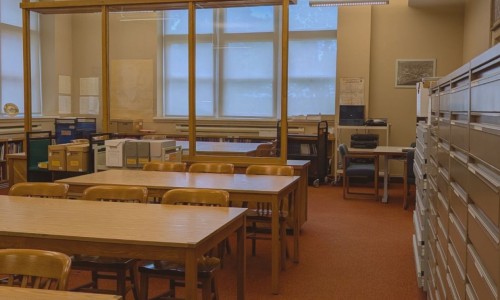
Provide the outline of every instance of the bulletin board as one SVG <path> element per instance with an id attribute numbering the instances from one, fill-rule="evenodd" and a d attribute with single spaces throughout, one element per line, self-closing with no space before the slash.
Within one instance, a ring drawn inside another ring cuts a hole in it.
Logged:
<path id="1" fill-rule="evenodd" d="M 120 59 L 116 60 L 112 60 L 110 66 L 110 118 L 115 119 L 141 119 L 150 118 L 153 114 L 155 94 L 154 75 L 153 61 L 149 59 Z"/>

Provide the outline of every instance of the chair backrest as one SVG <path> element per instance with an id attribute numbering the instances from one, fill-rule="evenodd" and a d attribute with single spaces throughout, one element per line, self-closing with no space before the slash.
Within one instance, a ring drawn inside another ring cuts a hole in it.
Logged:
<path id="1" fill-rule="evenodd" d="M 7 277 L 7 280 L 0 282 L 0 285 L 15 286 L 25 288 L 49 289 L 58 290 L 66 290 L 67 286 L 67 282 L 71 265 L 71 259 L 65 254 L 51 251 L 28 249 L 0 249 L 0 274 Z"/>
<path id="2" fill-rule="evenodd" d="M 155 171 L 174 172 L 185 172 L 186 170 L 186 163 L 180 162 L 149 162 L 144 164 L 143 169 L 143 170 L 148 171 Z"/>
<path id="3" fill-rule="evenodd" d="M 66 198 L 69 188 L 68 184 L 59 183 L 41 182 L 21 182 L 13 185 L 9 190 L 9 195 L 12 196 L 40 197 L 47 198 Z"/>
<path id="4" fill-rule="evenodd" d="M 189 172 L 196 173 L 217 173 L 230 174 L 234 173 L 234 165 L 230 163 L 193 163 L 189 168 Z"/>
<path id="5" fill-rule="evenodd" d="M 249 165 L 246 170 L 246 174 L 257 175 L 268 175 L 287 176 L 291 176 L 294 174 L 294 170 L 292 166 L 276 165 Z"/>
<path id="6" fill-rule="evenodd" d="M 175 189 L 165 192 L 162 198 L 162 204 L 181 205 L 206 206 L 210 206 L 227 207 L 229 204 L 229 194 L 226 190 L 206 189 Z"/>
<path id="7" fill-rule="evenodd" d="M 85 200 L 99 201 L 120 202 L 124 202 L 147 203 L 147 198 L 148 192 L 146 187 L 132 186 L 122 186 L 102 185 L 97 186 L 93 186 L 88 188 L 83 192 L 82 199 Z"/>

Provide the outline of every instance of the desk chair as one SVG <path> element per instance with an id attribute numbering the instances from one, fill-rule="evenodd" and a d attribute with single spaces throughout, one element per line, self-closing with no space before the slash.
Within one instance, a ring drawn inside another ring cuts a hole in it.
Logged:
<path id="1" fill-rule="evenodd" d="M 8 195 L 13 196 L 38 197 L 45 198 L 66 198 L 69 189 L 69 185 L 61 183 L 37 182 L 20 182 L 22 183 L 17 183 L 10 187 Z"/>
<path id="2" fill-rule="evenodd" d="M 133 291 L 134 299 L 138 300 L 138 293 L 137 289 L 138 285 L 136 281 L 138 259 L 107 257 L 101 257 L 81 255 L 74 255 L 72 263 L 72 269 L 79 270 L 91 271 L 92 275 L 92 281 L 74 289 L 89 292 L 116 294 L 121 295 L 124 300 L 129 290 Z M 82 200 L 120 202 L 147 203 L 147 188 L 134 186 L 111 186 L 104 185 L 100 186 L 93 186 L 86 189 L 82 196 Z M 99 288 L 98 283 L 99 279 L 112 279 L 116 280 L 116 290 L 104 290 Z M 127 278 L 130 282 L 130 286 L 126 287 Z M 125 223 L 120 225 L 126 226 Z"/>
<path id="3" fill-rule="evenodd" d="M 272 222 L 272 214 L 271 203 L 266 203 L 256 202 L 256 208 L 248 210 L 246 215 L 248 223 L 252 225 L 247 231 L 247 238 L 252 239 L 252 255 L 256 256 L 256 240 L 269 240 L 268 228 L 263 229 L 258 227 L 257 224 L 267 224 L 267 228 Z M 294 170 L 292 166 L 268 165 L 249 165 L 246 170 L 246 175 L 264 175 L 287 176 L 294 176 Z M 282 269 L 285 269 L 286 249 L 286 227 L 290 214 L 287 210 L 291 208 L 290 204 L 283 201 L 280 204 L 279 219 L 280 226 L 279 233 L 281 244 L 281 252 L 282 250 L 281 261 Z"/>
<path id="4" fill-rule="evenodd" d="M 347 146 L 344 144 L 340 144 L 338 149 L 341 156 L 341 160 L 343 165 L 343 197 L 346 199 L 357 197 L 369 197 L 377 199 L 379 194 L 378 189 L 378 173 L 379 169 L 378 164 L 378 156 L 375 154 L 360 154 L 349 152 Z M 374 189 L 373 193 L 354 192 L 350 192 L 350 179 L 353 177 L 367 178 L 374 181 Z M 369 161 L 373 160 L 373 162 L 359 162 L 360 159 Z"/>
<path id="5" fill-rule="evenodd" d="M 411 149 L 407 151 L 406 160 L 404 161 L 403 182 L 404 180 L 403 199 L 403 209 L 407 209 L 409 205 L 408 202 L 408 198 L 410 194 L 410 185 L 412 184 L 414 185 L 416 180 L 415 175 L 413 170 L 413 166 L 415 151 L 415 149 Z"/>
<path id="6" fill-rule="evenodd" d="M 143 165 L 143 170 L 148 171 L 154 171 L 173 172 L 185 172 L 186 170 L 186 163 L 180 162 L 148 162 Z"/>
<path id="7" fill-rule="evenodd" d="M 207 206 L 227 207 L 229 202 L 229 193 L 222 190 L 200 189 L 173 189 L 165 193 L 162 198 L 162 204 L 177 205 L 184 205 Z M 178 286 L 183 286 L 185 275 L 185 267 L 182 262 L 160 261 L 155 262 L 139 267 L 139 272 L 141 276 L 141 299 L 148 299 L 149 279 L 153 277 L 169 278 L 170 288 L 166 295 L 175 298 L 175 288 Z M 198 277 L 199 285 L 202 289 L 202 299 L 206 300 L 211 299 L 219 299 L 219 295 L 216 283 L 216 274 L 221 266 L 221 260 L 216 257 L 210 257 L 204 256 L 198 259 Z"/>
<path id="8" fill-rule="evenodd" d="M 0 249 L 0 274 L 7 277 L 0 281 L 0 286 L 5 285 L 26 288 L 61 290 L 66 290 L 71 264 L 71 259 L 66 254 L 51 251 L 28 249 Z"/>
<path id="9" fill-rule="evenodd" d="M 189 172 L 194 173 L 215 173 L 230 174 L 234 173 L 234 165 L 230 163 L 193 163 L 189 168 Z"/>

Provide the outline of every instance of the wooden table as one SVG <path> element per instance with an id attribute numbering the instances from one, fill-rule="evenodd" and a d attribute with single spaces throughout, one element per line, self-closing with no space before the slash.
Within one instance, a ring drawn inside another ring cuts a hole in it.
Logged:
<path id="1" fill-rule="evenodd" d="M 232 234 L 237 232 L 237 299 L 244 299 L 245 287 L 245 208 L 223 208 L 130 203 L 100 202 L 80 200 L 75 200 L 0 196 L 0 248 L 21 248 L 42 249 L 74 254 L 101 255 L 152 260 L 180 260 L 185 262 L 186 299 L 197 299 L 197 259 Z"/>
<path id="2" fill-rule="evenodd" d="M 208 155 L 237 156 L 246 156 L 251 155 L 255 152 L 257 148 L 261 143 L 246 143 L 224 142 L 214 142 L 196 141 L 196 152 L 202 154 Z M 189 141 L 176 141 L 176 145 L 182 147 L 183 153 L 187 153 L 189 149 Z"/>
<path id="3" fill-rule="evenodd" d="M 198 188 L 221 189 L 229 191 L 231 201 L 266 202 L 271 203 L 273 212 L 271 229 L 272 233 L 272 264 L 271 268 L 272 276 L 272 293 L 279 294 L 280 255 L 279 226 L 279 211 L 280 203 L 287 195 L 292 194 L 293 216 L 294 241 L 293 256 L 294 263 L 299 261 L 299 240 L 298 217 L 300 197 L 295 197 L 296 191 L 299 184 L 299 176 L 271 176 L 236 174 L 226 174 L 175 172 L 162 172 L 135 170 L 110 170 L 65 179 L 57 180 L 58 182 L 70 184 L 69 194 L 81 194 L 87 187 L 104 184 L 117 185 L 134 185 L 147 187 L 149 196 L 160 197 L 168 190 L 176 188 Z"/>
<path id="4" fill-rule="evenodd" d="M 35 300 L 120 300 L 123 298 L 117 295 L 110 295 L 91 293 L 72 292 L 66 291 L 53 290 L 49 290 L 26 288 L 12 287 L 0 286 L 0 299 L 19 300 L 24 300 L 28 299 Z"/>
<path id="5" fill-rule="evenodd" d="M 388 184 L 389 174 L 388 175 L 389 164 L 388 163 L 389 159 L 402 159 L 406 157 L 408 147 L 392 146 L 378 146 L 373 149 L 369 149 L 349 148 L 349 152 L 376 154 L 380 157 L 381 155 L 384 159 L 384 187 L 382 199 L 382 203 L 388 203 Z"/>

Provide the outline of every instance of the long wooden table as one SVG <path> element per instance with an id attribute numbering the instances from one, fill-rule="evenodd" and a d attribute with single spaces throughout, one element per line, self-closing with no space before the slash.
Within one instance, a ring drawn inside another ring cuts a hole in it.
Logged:
<path id="1" fill-rule="evenodd" d="M 38 289 L 26 288 L 12 287 L 0 286 L 0 299 L 17 300 L 24 300 L 28 299 L 33 300 L 121 300 L 123 297 L 116 295 L 110 295 L 91 293 L 71 292 L 67 291 L 51 290 Z"/>
<path id="2" fill-rule="evenodd" d="M 245 287 L 245 208 L 221 208 L 193 206 L 178 206 L 150 204 L 102 202 L 75 200 L 0 196 L 0 248 L 23 248 L 42 249 L 74 254 L 101 255 L 152 260 L 178 260 L 185 261 L 186 299 L 197 299 L 197 259 L 236 231 L 237 234 L 237 299 L 244 299 Z"/>
<path id="3" fill-rule="evenodd" d="M 187 172 L 163 172 L 132 170 L 110 170 L 59 180 L 57 182 L 66 183 L 70 185 L 69 193 L 75 195 L 81 194 L 87 187 L 106 184 L 115 185 L 134 185 L 147 187 L 149 196 L 161 197 L 165 191 L 176 188 L 198 188 L 221 189 L 229 191 L 231 201 L 265 202 L 272 203 L 272 223 L 271 227 L 272 251 L 272 264 L 271 268 L 272 278 L 272 293 L 279 294 L 280 255 L 279 224 L 279 211 L 280 203 L 287 195 L 292 194 L 292 204 L 294 237 L 293 258 L 294 262 L 299 262 L 299 235 L 298 218 L 300 197 L 294 197 L 299 183 L 299 176 L 271 176 L 236 174 L 191 173 Z"/>
<path id="4" fill-rule="evenodd" d="M 261 143 L 247 143 L 225 142 L 218 142 L 200 141 L 196 141 L 196 152 L 207 155 L 238 156 L 246 156 L 251 155 L 255 152 L 257 148 Z M 189 141 L 176 141 L 176 145 L 181 146 L 184 153 L 187 153 L 189 149 Z"/>

